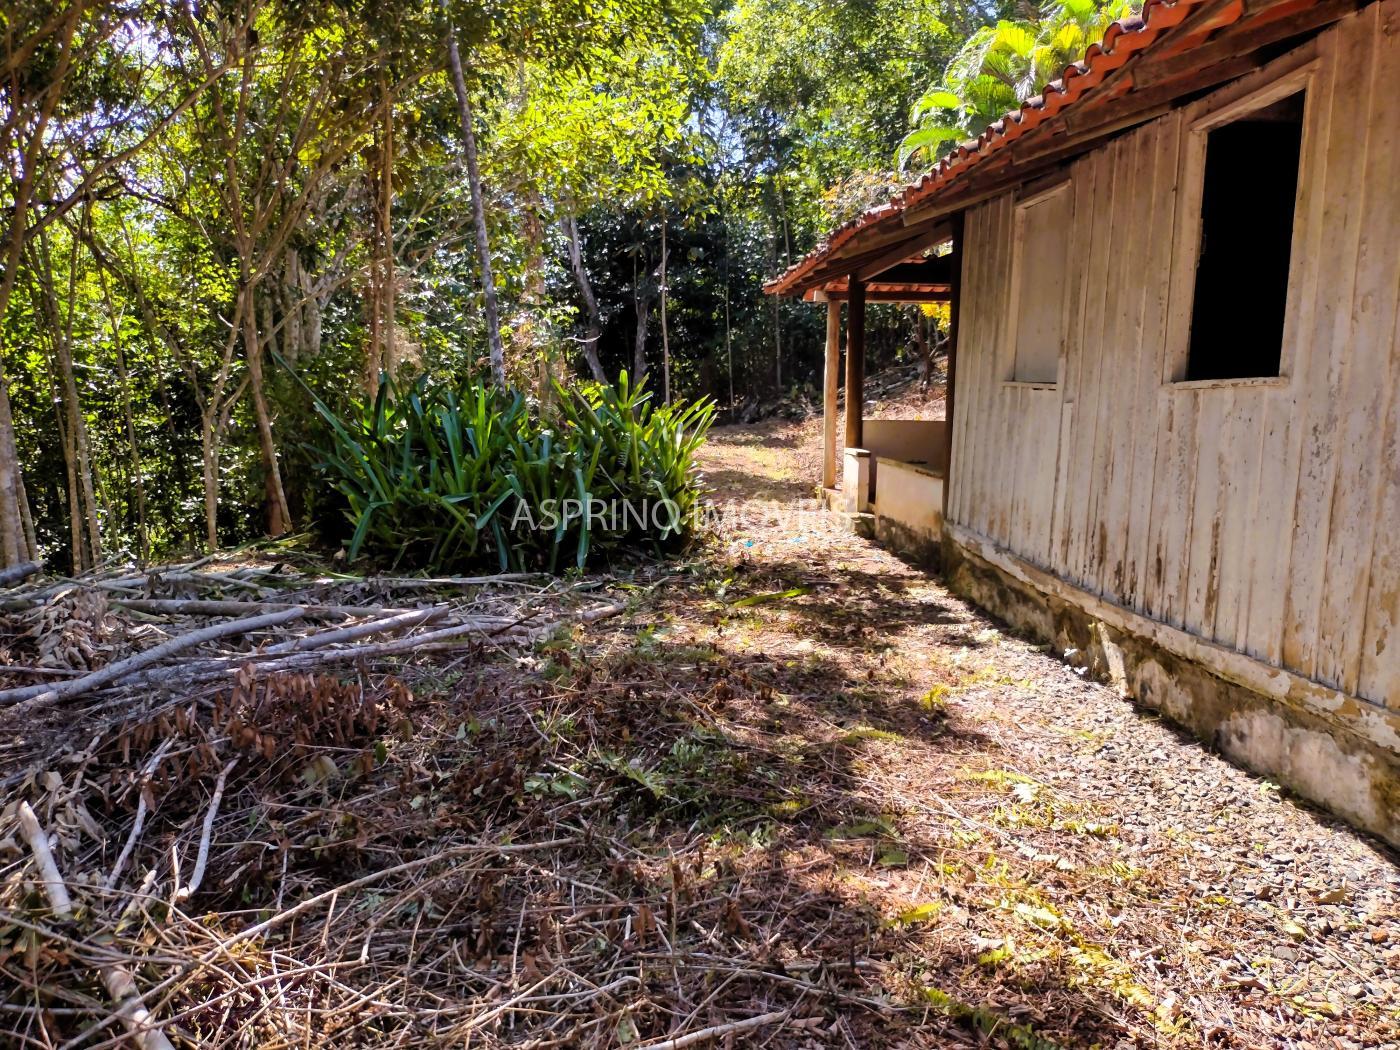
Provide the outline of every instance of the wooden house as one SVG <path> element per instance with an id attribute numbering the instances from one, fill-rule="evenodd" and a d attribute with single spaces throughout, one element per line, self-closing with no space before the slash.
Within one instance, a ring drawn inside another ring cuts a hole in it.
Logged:
<path id="1" fill-rule="evenodd" d="M 874 511 L 874 525 L 895 540 L 936 540 L 952 587 L 1215 744 L 1225 754 L 1400 845 L 1400 0 L 1149 0 L 1140 18 L 1113 27 L 1062 79 L 952 154 L 895 200 L 858 218 L 770 285 L 770 291 L 829 303 L 824 487 L 851 512 Z M 904 454 L 869 447 L 861 393 L 866 302 L 948 298 L 953 317 L 946 427 L 926 427 L 920 492 L 911 498 Z M 837 480 L 835 443 L 842 304 L 847 314 L 845 467 Z"/>

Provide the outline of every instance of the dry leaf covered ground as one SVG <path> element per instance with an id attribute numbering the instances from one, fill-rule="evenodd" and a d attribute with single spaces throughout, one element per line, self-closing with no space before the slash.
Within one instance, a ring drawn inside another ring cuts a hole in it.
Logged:
<path id="1" fill-rule="evenodd" d="M 84 730 L 42 768 L 17 750 L 6 801 L 32 803 L 78 906 L 71 921 L 49 913 L 30 851 L 5 816 L 0 847 L 0 1045 L 116 1046 L 123 1033 L 96 974 L 121 966 L 176 1046 L 328 1046 L 1215 1047 L 1379 1047 L 1400 1045 L 1400 874 L 1394 855 L 1224 762 L 954 598 L 932 578 L 841 529 L 810 500 L 816 438 L 812 425 L 772 424 L 718 431 L 704 455 L 724 516 L 707 545 L 679 560 L 574 582 L 537 615 L 553 622 L 583 604 L 628 603 L 622 614 L 552 635 L 408 653 L 369 653 L 350 666 L 264 673 L 170 697 L 157 691 L 120 713 L 86 699 L 63 709 Z M 122 632 L 97 625 L 85 634 L 97 648 Z M 199 887 L 184 894 L 200 852 L 208 852 Z"/>

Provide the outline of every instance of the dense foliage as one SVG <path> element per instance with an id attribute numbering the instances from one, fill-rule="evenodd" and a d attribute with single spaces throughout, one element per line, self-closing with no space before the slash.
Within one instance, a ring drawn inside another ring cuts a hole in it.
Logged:
<path id="1" fill-rule="evenodd" d="M 33 556 L 79 570 L 117 554 L 145 557 L 298 529 L 336 515 L 320 492 L 313 448 L 334 440 L 311 395 L 348 419 L 353 401 L 374 402 L 381 375 L 430 395 L 485 382 L 526 392 L 521 414 L 550 399 L 554 382 L 648 377 L 659 399 L 713 397 L 727 411 L 807 390 L 820 366 L 823 321 L 810 306 L 765 298 L 761 282 L 802 255 L 829 226 L 882 197 L 901 179 L 895 160 L 910 120 L 945 121 L 932 85 L 957 88 L 984 66 L 1026 91 L 1120 6 L 1073 0 L 1040 12 L 1003 0 L 859 0 L 826 4 L 803 0 L 433 0 L 380 6 L 340 0 L 106 0 L 60 5 L 18 0 L 0 14 L 0 449 L 0 565 Z M 911 315 L 879 306 L 867 326 L 875 366 L 915 343 Z M 952 123 L 975 131 L 970 86 Z M 1039 42 L 1027 58 L 1009 27 L 1025 24 Z"/>
<path id="2" fill-rule="evenodd" d="M 957 142 L 979 135 L 987 126 L 1056 79 L 1067 65 L 1082 58 L 1090 44 L 1099 41 L 1110 24 L 1131 14 L 1136 6 L 1129 0 L 1054 0 L 1022 19 L 1003 18 L 976 31 L 965 41 L 948 66 L 942 81 L 932 86 L 914 105 L 911 119 L 914 126 L 900 146 L 900 165 L 916 160 L 928 162 L 950 150 Z"/>
<path id="3" fill-rule="evenodd" d="M 557 571 L 567 566 L 583 567 L 590 557 L 647 547 L 659 551 L 682 539 L 694 526 L 702 482 L 693 457 L 714 418 L 711 402 L 659 405 L 641 385 L 631 385 L 625 371 L 616 386 L 594 383 L 554 387 L 552 399 L 533 406 L 525 394 L 476 382 L 458 386 L 421 378 L 402 389 L 386 381 L 371 404 L 358 406 L 346 421 L 318 402 L 334 436 L 322 454 L 320 467 L 343 498 L 350 531 L 347 553 L 352 559 L 364 552 L 391 566 L 451 570 L 483 563 L 509 569 Z"/>

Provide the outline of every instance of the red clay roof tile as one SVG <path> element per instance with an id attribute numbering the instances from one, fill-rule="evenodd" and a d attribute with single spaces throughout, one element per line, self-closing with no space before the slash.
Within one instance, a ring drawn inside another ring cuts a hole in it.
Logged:
<path id="1" fill-rule="evenodd" d="M 862 231 L 877 223 L 894 221 L 906 208 L 934 198 L 962 181 L 968 173 L 1009 144 L 1034 134 L 1037 129 L 1104 83 L 1106 78 L 1182 23 L 1190 14 L 1213 0 L 1148 0 L 1139 16 L 1111 24 L 1101 42 L 1089 46 L 1083 59 L 1066 67 L 1060 78 L 991 125 L 977 138 L 960 144 L 921 178 L 888 202 L 870 209 L 834 230 L 819 247 L 764 287 L 772 294 L 786 294 Z M 1180 43 L 1182 51 L 1200 42 L 1207 34 L 1241 19 L 1244 12 L 1242 0 L 1235 0 L 1220 7 L 1202 28 Z M 1124 84 L 1118 94 L 1126 93 L 1132 85 Z"/>

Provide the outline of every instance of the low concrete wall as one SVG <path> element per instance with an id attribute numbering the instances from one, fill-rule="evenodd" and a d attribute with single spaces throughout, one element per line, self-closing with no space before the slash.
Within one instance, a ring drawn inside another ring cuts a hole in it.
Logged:
<path id="1" fill-rule="evenodd" d="M 1400 739 L 1394 712 L 1311 685 L 1241 654 L 1225 651 L 1106 603 L 953 527 L 944 529 L 942 556 L 945 578 L 952 589 L 1021 630 L 1052 644 L 1065 659 L 1189 730 L 1236 763 L 1268 777 L 1400 848 Z"/>
<path id="2" fill-rule="evenodd" d="M 947 421 L 940 420 L 863 419 L 862 424 L 862 446 L 875 456 L 934 468 L 941 472 L 946 463 L 947 451 Z"/>
<path id="3" fill-rule="evenodd" d="M 875 476 L 874 524 L 876 539 L 901 553 L 909 554 L 925 564 L 936 565 L 941 547 L 943 479 L 940 474 L 923 467 L 882 457 L 874 457 L 878 462 L 873 472 Z"/>
<path id="4" fill-rule="evenodd" d="M 840 465 L 840 486 L 845 495 L 840 501 L 846 513 L 865 513 L 871 509 L 877 486 L 878 458 L 883 458 L 921 467 L 940 476 L 945 473 L 948 450 L 947 425 L 944 420 L 879 420 L 863 419 L 862 424 L 864 440 L 860 448 L 845 448 Z"/>

